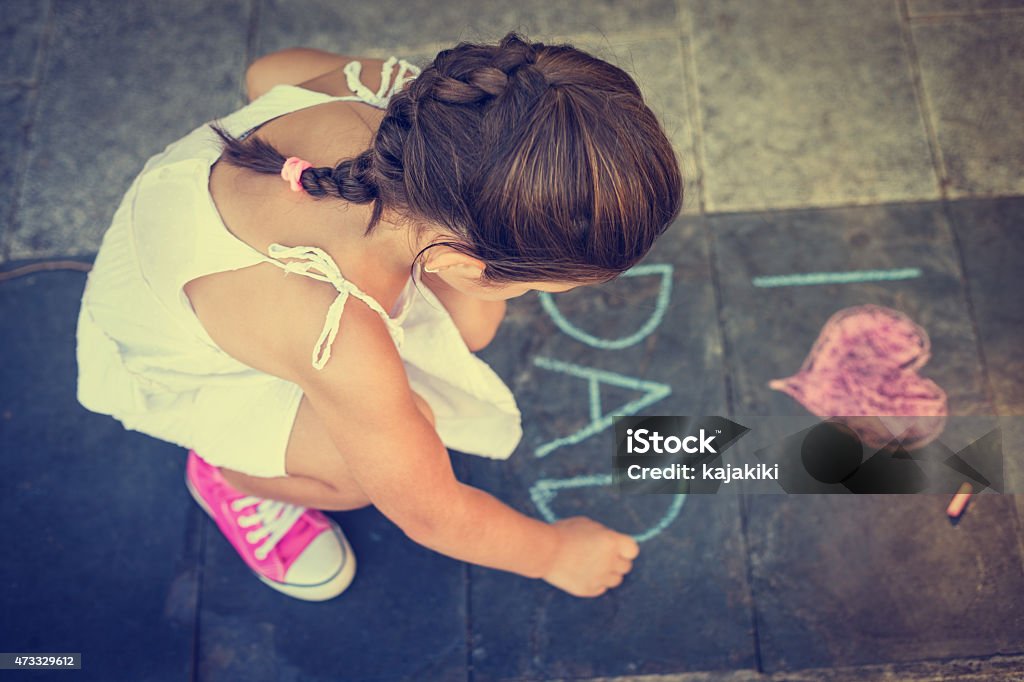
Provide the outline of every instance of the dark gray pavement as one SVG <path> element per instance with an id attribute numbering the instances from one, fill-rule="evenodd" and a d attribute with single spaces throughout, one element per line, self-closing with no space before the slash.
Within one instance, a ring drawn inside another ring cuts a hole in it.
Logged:
<path id="1" fill-rule="evenodd" d="M 0 271 L 63 259 L 64 268 L 0 279 L 3 361 L 0 365 L 0 538 L 0 652 L 82 652 L 84 669 L 76 673 L 0 671 L 0 679 L 179 680 L 502 680 L 605 679 L 749 682 L 755 680 L 1024 680 L 1024 499 L 1019 495 L 980 495 L 955 528 L 944 519 L 945 496 L 620 495 L 608 482 L 612 437 L 595 417 L 620 413 L 696 415 L 805 415 L 802 405 L 765 384 L 796 372 L 832 312 L 869 302 L 903 311 L 929 332 L 932 358 L 920 371 L 947 391 L 951 415 L 1024 415 L 1024 170 L 1024 4 L 1010 0 L 690 1 L 471 3 L 208 0 L 173 2 L 1 2 L 0 6 L 0 154 L 7 170 L 0 186 Z M 603 287 L 515 300 L 495 342 L 481 354 L 510 385 L 524 413 L 524 442 L 505 463 L 452 452 L 457 475 L 531 516 L 551 519 L 583 513 L 642 539 L 640 558 L 622 586 L 597 600 L 579 600 L 537 581 L 458 562 L 417 545 L 374 509 L 335 513 L 359 560 L 354 584 L 339 599 L 313 604 L 290 599 L 259 584 L 183 487 L 185 451 L 87 411 L 75 401 L 74 328 L 85 272 L 119 200 L 146 159 L 189 129 L 241 106 L 243 68 L 261 54 L 297 44 L 355 55 L 402 56 L 421 63 L 461 39 L 496 39 L 512 28 L 549 42 L 567 40 L 623 67 L 637 78 L 676 144 L 687 178 L 687 209 L 634 274 Z M 916 270 L 906 279 L 766 287 L 757 278 L 820 272 Z M 1007 488 L 1024 492 L 1022 452 L 1005 451 Z"/>

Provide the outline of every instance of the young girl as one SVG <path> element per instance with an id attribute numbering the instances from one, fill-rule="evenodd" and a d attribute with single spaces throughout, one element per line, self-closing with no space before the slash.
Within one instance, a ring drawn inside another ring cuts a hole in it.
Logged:
<path id="1" fill-rule="evenodd" d="M 635 540 L 583 516 L 548 524 L 521 514 L 487 493 L 456 481 L 446 448 L 506 459 L 520 442 L 520 413 L 508 388 L 474 352 L 489 344 L 505 313 L 505 301 L 531 290 L 557 292 L 612 279 L 637 263 L 680 212 L 683 185 L 673 149 L 636 85 L 624 71 L 568 45 L 534 44 L 511 32 L 495 45 L 464 43 L 440 52 L 423 71 L 404 60 L 345 57 L 308 49 L 290 49 L 263 57 L 247 69 L 249 105 L 178 140 L 148 161 L 116 212 L 87 280 L 78 323 L 78 399 L 87 409 L 116 417 L 124 426 L 188 448 L 187 488 L 263 583 L 295 598 L 318 601 L 339 595 L 353 579 L 356 559 L 338 525 L 319 510 L 347 510 L 374 505 L 415 541 L 454 558 L 543 580 L 575 596 L 594 597 L 620 584 L 639 551 Z"/>

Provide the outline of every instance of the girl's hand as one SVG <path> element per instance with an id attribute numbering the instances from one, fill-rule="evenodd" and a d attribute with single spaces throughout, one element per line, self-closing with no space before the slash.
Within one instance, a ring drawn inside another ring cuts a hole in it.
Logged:
<path id="1" fill-rule="evenodd" d="M 543 579 L 550 584 L 578 597 L 595 597 L 620 584 L 624 575 L 631 570 L 633 561 L 639 553 L 638 543 L 630 536 L 614 531 L 582 515 L 556 521 L 553 525 L 559 536 L 559 544 L 551 567 Z"/>

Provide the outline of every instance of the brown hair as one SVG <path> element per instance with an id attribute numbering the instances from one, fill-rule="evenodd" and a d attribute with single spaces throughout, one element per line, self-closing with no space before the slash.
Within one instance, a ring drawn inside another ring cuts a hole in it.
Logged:
<path id="1" fill-rule="evenodd" d="M 485 262 L 483 279 L 493 284 L 529 281 L 587 281 L 612 279 L 638 262 L 680 213 L 684 185 L 673 148 L 634 80 L 623 70 L 567 44 L 530 43 L 512 31 L 494 45 L 465 42 L 439 52 L 421 74 L 392 96 L 370 148 L 331 167 L 309 168 L 302 173 L 300 184 L 314 197 L 335 197 L 359 204 L 373 202 L 373 213 L 365 234 L 375 229 L 385 208 L 415 223 L 441 224 L 457 239 L 440 243 Z M 279 173 L 286 157 L 255 135 L 240 142 L 215 124 L 210 125 L 224 141 L 224 159 L 231 164 L 263 173 Z"/>

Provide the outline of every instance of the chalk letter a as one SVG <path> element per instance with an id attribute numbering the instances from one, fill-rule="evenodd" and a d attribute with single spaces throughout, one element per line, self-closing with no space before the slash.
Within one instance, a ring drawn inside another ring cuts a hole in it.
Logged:
<path id="1" fill-rule="evenodd" d="M 572 434 L 549 441 L 536 448 L 535 457 L 544 457 L 564 445 L 575 444 L 611 426 L 613 422 L 613 415 L 603 413 L 599 386 L 602 382 L 624 388 L 643 392 L 643 395 L 613 410 L 614 414 L 625 416 L 633 415 L 648 406 L 670 395 L 671 389 L 669 385 L 622 375 L 608 371 L 569 363 L 545 357 L 539 356 L 534 358 L 534 364 L 542 368 L 567 374 L 584 379 L 588 382 L 589 393 L 590 423 Z"/>

